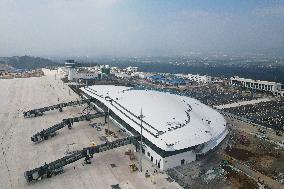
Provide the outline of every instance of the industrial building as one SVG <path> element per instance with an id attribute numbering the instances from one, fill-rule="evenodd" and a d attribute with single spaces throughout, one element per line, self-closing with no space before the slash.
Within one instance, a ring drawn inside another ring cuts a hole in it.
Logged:
<path id="1" fill-rule="evenodd" d="M 266 81 L 255 80 L 251 79 L 241 78 L 237 76 L 235 76 L 230 78 L 230 84 L 233 86 L 239 86 L 243 87 L 257 90 L 266 91 L 273 93 L 275 95 L 280 96 L 284 96 L 284 91 L 281 89 L 282 85 L 281 83 L 272 82 Z"/>
<path id="2" fill-rule="evenodd" d="M 201 75 L 197 74 L 197 75 L 192 74 L 188 74 L 187 77 L 189 80 L 194 81 L 200 83 L 212 83 L 212 77 L 207 75 Z"/>
<path id="3" fill-rule="evenodd" d="M 197 100 L 188 97 L 167 93 L 149 90 L 140 90 L 133 88 L 123 86 L 103 85 L 88 86 L 80 89 L 84 92 L 86 98 L 92 98 L 93 105 L 97 110 L 109 113 L 109 117 L 113 122 L 131 135 L 139 135 L 142 131 L 143 141 L 143 146 L 142 151 L 145 156 L 158 167 L 163 170 L 189 163 L 196 160 L 197 156 L 205 154 L 216 146 L 225 138 L 228 133 L 225 120 L 222 115 L 215 110 Z"/>

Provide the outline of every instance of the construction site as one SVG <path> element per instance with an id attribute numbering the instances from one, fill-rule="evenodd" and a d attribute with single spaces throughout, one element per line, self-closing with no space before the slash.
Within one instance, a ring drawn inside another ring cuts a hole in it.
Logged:
<path id="1" fill-rule="evenodd" d="M 201 158 L 197 161 L 187 165 L 176 167 L 167 171 L 170 177 L 175 179 L 179 184 L 185 188 L 248 188 L 246 189 L 255 188 L 283 188 L 284 153 L 283 144 L 283 137 L 277 135 L 274 131 L 270 130 L 260 129 L 252 124 L 248 124 L 230 117 L 226 117 L 230 128 L 230 135 L 215 151 L 207 156 Z M 260 133 L 266 131 L 266 138 Z"/>
<path id="2" fill-rule="evenodd" d="M 1 89 L 1 104 L 0 114 L 1 126 L 1 169 L 0 173 L 1 177 L 0 188 L 120 188 L 181 188 L 177 183 L 167 181 L 167 176 L 164 172 L 160 171 L 148 161 L 142 158 L 143 172 L 138 172 L 139 162 L 138 156 L 134 146 L 130 144 L 133 138 L 129 138 L 125 132 L 115 126 L 103 115 L 96 114 L 94 110 L 89 108 L 87 103 L 80 101 L 82 99 L 59 79 L 55 79 L 54 75 L 56 71 L 44 70 L 46 76 L 38 78 L 3 80 L 0 85 Z M 70 119 L 66 123 L 66 118 L 73 118 L 71 124 Z M 33 110 L 38 107 L 45 107 L 47 108 Z M 83 115 L 95 115 L 90 118 Z M 101 145 L 108 141 L 107 145 Z"/>
<path id="3" fill-rule="evenodd" d="M 191 122 L 195 123 L 196 119 L 191 113 L 196 110 L 197 101 L 190 101 L 185 112 L 188 117 L 185 124 L 173 125 L 178 122 L 178 116 L 173 123 L 168 123 L 170 127 L 165 131 L 157 127 L 151 128 L 151 109 L 156 110 L 151 107 L 144 106 L 144 114 L 137 117 L 131 113 L 133 118 L 127 116 L 137 106 L 131 97 L 136 96 L 142 104 L 148 94 L 151 99 L 155 99 L 155 95 L 159 94 L 159 99 L 169 98 L 158 93 L 146 91 L 144 95 L 140 90 L 136 91 L 123 86 L 117 87 L 110 86 L 84 87 L 64 83 L 56 70 L 43 69 L 44 76 L 21 79 L 4 80 L 0 83 L 1 97 L 0 117 L 1 123 L 1 151 L 0 188 L 111 188 L 115 189 L 124 188 L 154 188 L 158 189 L 179 188 L 283 188 L 284 164 L 283 136 L 271 129 L 257 126 L 225 112 L 219 111 L 223 114 L 226 127 L 221 126 L 223 122 L 222 118 L 216 122 L 215 128 L 223 129 L 218 131 L 216 137 L 210 138 L 209 142 L 191 147 L 182 147 L 182 151 L 166 151 L 177 144 L 182 143 L 182 135 L 175 133 L 182 129 L 193 129 L 187 132 L 197 132 L 193 128 L 187 128 L 186 124 Z M 141 120 L 141 134 L 143 122 L 143 136 L 128 127 L 136 128 L 127 121 L 129 118 L 134 119 Z M 210 115 L 219 116 L 215 111 L 204 108 L 202 112 L 203 116 L 210 112 L 206 118 L 206 125 L 210 125 L 211 120 Z M 170 134 L 179 135 L 181 141 L 171 144 L 171 140 L 176 140 Z M 165 151 L 156 150 L 155 145 L 163 147 L 161 141 L 165 140 Z M 121 117 L 125 116 L 123 123 L 118 123 L 120 119 L 113 119 L 122 112 Z M 200 139 L 196 139 L 185 145 L 191 145 Z M 187 98 L 179 97 L 184 103 Z M 185 139 L 194 137 L 187 134 Z M 127 125 L 126 129 L 118 125 Z M 206 138 L 207 130 L 202 137 Z M 210 141 L 214 141 L 213 147 Z M 200 129 L 205 126 L 199 125 Z M 171 107 L 176 108 L 172 103 Z M 166 132 L 167 137 L 163 138 Z M 125 109 L 126 104 L 129 109 Z M 117 109 L 117 113 L 113 107 Z"/>

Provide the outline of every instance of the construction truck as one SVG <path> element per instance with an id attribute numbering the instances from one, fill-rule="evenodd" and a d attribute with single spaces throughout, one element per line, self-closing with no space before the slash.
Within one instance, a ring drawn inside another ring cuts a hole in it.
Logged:
<path id="1" fill-rule="evenodd" d="M 276 130 L 276 135 L 279 136 L 283 136 L 282 132 L 280 130 Z"/>
<path id="2" fill-rule="evenodd" d="M 248 146 L 250 143 L 250 142 L 245 134 L 241 134 L 238 136 L 238 140 L 240 144 Z"/>
<path id="3" fill-rule="evenodd" d="M 134 172 L 138 170 L 138 166 L 137 168 L 136 164 L 132 163 L 134 164 L 130 164 L 129 166 L 131 171 Z"/>
<path id="4" fill-rule="evenodd" d="M 258 132 L 264 134 L 266 134 L 266 130 L 259 128 L 258 127 Z"/>
<path id="5" fill-rule="evenodd" d="M 234 164 L 236 160 L 232 157 L 225 153 L 218 152 L 220 153 L 217 154 L 219 154 L 223 157 L 222 164 L 222 165 L 233 164 Z"/>

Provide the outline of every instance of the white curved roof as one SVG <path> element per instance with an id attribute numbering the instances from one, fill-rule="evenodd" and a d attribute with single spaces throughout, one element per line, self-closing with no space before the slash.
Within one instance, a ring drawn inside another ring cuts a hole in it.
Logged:
<path id="1" fill-rule="evenodd" d="M 166 151 L 171 151 L 178 150 L 205 143 L 217 140 L 227 131 L 226 126 L 226 122 L 222 115 L 215 110 L 195 99 L 187 97 L 161 92 L 149 90 L 134 90 L 129 87 L 108 85 L 96 85 L 85 88 L 81 88 L 85 93 L 99 100 L 103 103 L 128 124 L 140 133 L 140 121 L 137 117 L 141 114 L 140 113 L 142 107 L 144 118 L 142 119 L 150 125 L 145 123 L 141 124 L 149 131 L 143 130 L 143 136 L 145 137 L 158 147 Z M 114 101 L 110 104 L 109 98 L 104 98 L 108 96 Z"/>

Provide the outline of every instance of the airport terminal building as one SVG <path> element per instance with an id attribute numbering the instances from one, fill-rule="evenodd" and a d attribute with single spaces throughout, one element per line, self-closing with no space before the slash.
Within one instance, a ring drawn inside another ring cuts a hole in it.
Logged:
<path id="1" fill-rule="evenodd" d="M 141 127 L 141 120 L 139 116 L 142 108 L 143 112 L 142 126 L 143 146 L 142 153 L 151 161 L 162 170 L 171 168 L 194 161 L 198 155 L 205 154 L 222 142 L 228 133 L 225 120 L 221 114 L 215 110 L 197 100 L 187 97 L 158 91 L 137 89 L 123 86 L 105 85 L 97 85 L 81 88 L 87 98 L 92 98 L 92 104 L 100 111 L 109 112 L 110 119 L 116 124 L 131 135 L 140 135 Z"/>

